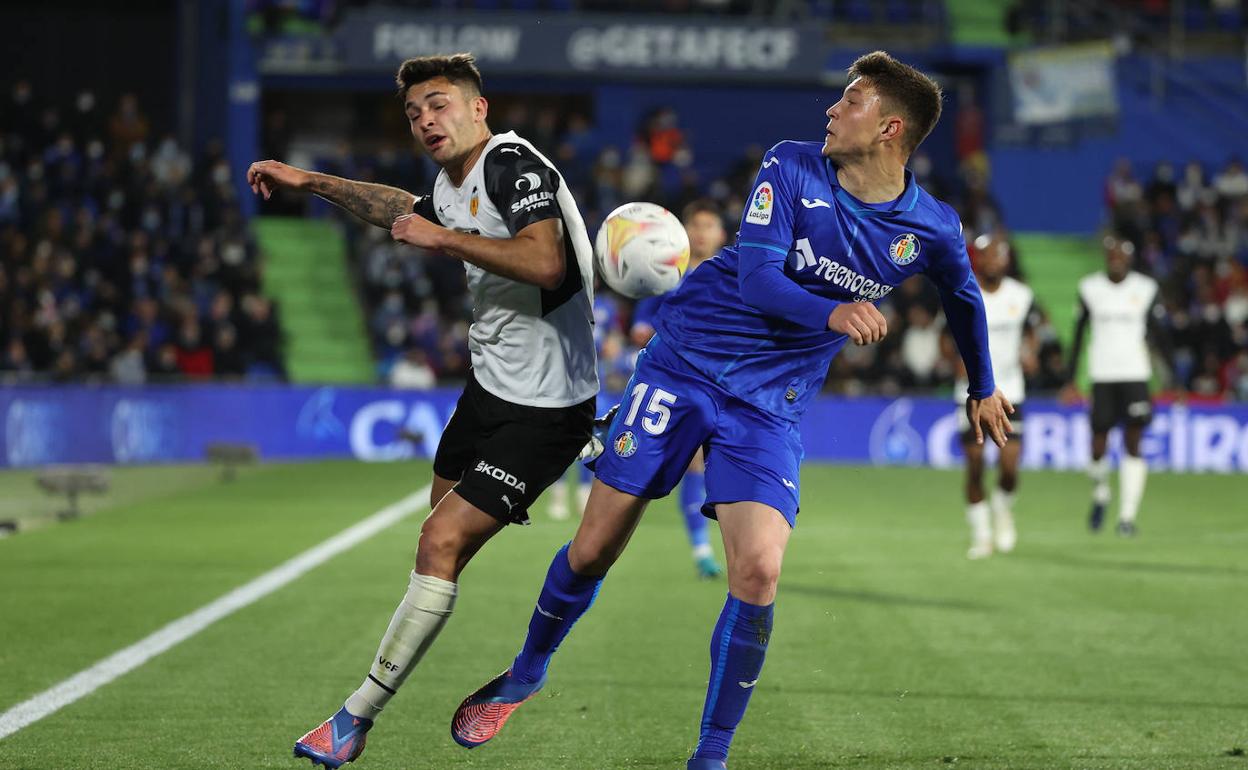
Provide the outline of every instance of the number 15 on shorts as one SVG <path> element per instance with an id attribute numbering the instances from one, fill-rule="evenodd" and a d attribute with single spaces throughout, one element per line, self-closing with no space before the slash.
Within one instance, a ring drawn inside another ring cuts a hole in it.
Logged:
<path id="1" fill-rule="evenodd" d="M 629 409 L 623 422 L 624 426 L 633 427 L 648 392 L 650 396 L 640 426 L 648 433 L 656 436 L 662 434 L 668 426 L 671 418 L 671 411 L 669 407 L 677 401 L 676 395 L 657 387 L 652 389 L 648 383 L 637 383 L 631 392 Z"/>

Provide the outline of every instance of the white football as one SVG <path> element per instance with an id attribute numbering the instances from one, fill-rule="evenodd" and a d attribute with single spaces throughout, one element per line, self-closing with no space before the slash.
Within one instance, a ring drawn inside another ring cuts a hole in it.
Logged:
<path id="1" fill-rule="evenodd" d="M 600 275 L 608 286 L 617 292 L 633 299 L 660 295 L 675 288 L 688 265 L 690 252 L 688 237 L 682 224 L 676 216 L 662 207 L 649 202 L 632 202 L 621 206 L 610 213 L 599 230 L 596 239 L 596 250 Z"/>

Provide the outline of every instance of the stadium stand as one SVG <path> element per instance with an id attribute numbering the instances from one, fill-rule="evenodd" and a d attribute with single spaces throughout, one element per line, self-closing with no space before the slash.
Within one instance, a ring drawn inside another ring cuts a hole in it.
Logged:
<path id="1" fill-rule="evenodd" d="M 11 382 L 38 380 L 135 383 L 217 377 L 261 381 L 284 380 L 283 338 L 276 305 L 261 290 L 261 272 L 255 240 L 236 206 L 229 168 L 217 147 L 194 159 L 171 137 L 158 135 L 133 95 L 123 94 L 110 114 L 92 91 L 83 90 L 67 105 L 35 93 L 27 82 L 16 82 L 5 96 L 0 118 L 0 380 Z"/>
<path id="2" fill-rule="evenodd" d="M 1106 183 L 1105 196 L 1113 228 L 1137 243 L 1137 267 L 1161 281 L 1166 320 L 1174 345 L 1174 384 L 1200 398 L 1248 400 L 1248 173 L 1238 158 L 1211 174 L 1197 162 L 1186 163 L 1181 173 L 1169 162 L 1158 164 L 1142 182 L 1128 161 L 1121 160 Z"/>

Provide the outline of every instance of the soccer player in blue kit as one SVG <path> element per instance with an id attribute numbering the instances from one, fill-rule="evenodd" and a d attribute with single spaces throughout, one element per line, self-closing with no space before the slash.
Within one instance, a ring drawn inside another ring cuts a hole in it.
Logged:
<path id="1" fill-rule="evenodd" d="M 993 383 L 984 310 L 955 211 L 920 188 L 904 164 L 935 124 L 941 111 L 941 88 L 927 76 L 878 50 L 853 62 L 842 98 L 828 109 L 824 142 L 783 141 L 766 153 L 747 203 L 736 243 L 700 267 L 669 298 L 609 430 L 586 511 L 575 538 L 554 555 L 521 651 L 509 668 L 464 700 L 452 720 L 452 735 L 462 746 L 475 747 L 494 737 L 512 713 L 543 686 L 551 657 L 576 620 L 591 606 L 606 573 L 624 549 L 649 500 L 667 496 L 700 446 L 706 451 L 706 515 L 718 518 L 727 560 L 728 595 L 710 641 L 710 674 L 697 746 L 687 764 L 689 770 L 725 769 L 731 740 L 758 681 L 772 630 L 773 609 L 783 554 L 799 509 L 800 417 L 824 380 L 831 359 L 848 340 L 860 346 L 880 341 L 888 329 L 875 304 L 910 276 L 921 272 L 935 282 L 969 377 L 967 412 L 979 443 L 986 431 L 998 445 L 1005 445 L 1012 406 Z"/>

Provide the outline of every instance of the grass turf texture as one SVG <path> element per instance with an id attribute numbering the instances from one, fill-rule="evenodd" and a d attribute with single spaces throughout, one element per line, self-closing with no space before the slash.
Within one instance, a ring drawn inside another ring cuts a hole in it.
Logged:
<path id="1" fill-rule="evenodd" d="M 1018 505 L 1020 544 L 1015 554 L 967 562 L 959 476 L 943 471 L 810 466 L 803 473 L 805 507 L 788 552 L 768 662 L 733 751 L 732 768 L 1246 768 L 1236 749 L 1248 745 L 1247 570 L 1240 477 L 1157 475 L 1150 477 L 1136 541 L 1084 531 L 1087 481 L 1077 474 L 1026 474 Z M 491 744 L 469 753 L 451 743 L 447 724 L 459 700 L 507 664 L 518 647 L 551 553 L 574 532 L 575 522 L 551 522 L 539 502 L 533 527 L 507 530 L 468 567 L 452 622 L 374 730 L 358 768 L 681 768 L 695 738 L 708 668 L 707 645 L 726 584 L 696 581 L 679 519 L 671 500 L 655 504 L 591 610 L 552 664 L 550 685 Z M 321 463 L 251 468 L 232 484 L 164 481 L 161 495 L 130 494 L 125 503 L 85 519 L 0 539 L 0 708 L 10 707 L 330 536 L 427 482 L 428 466 Z M 0 767 L 10 770 L 239 767 L 298 768 L 289 751 L 294 739 L 332 713 L 362 677 L 405 583 L 422 515 L 417 515 L 210 628 L 97 692 L 0 742 Z"/>

